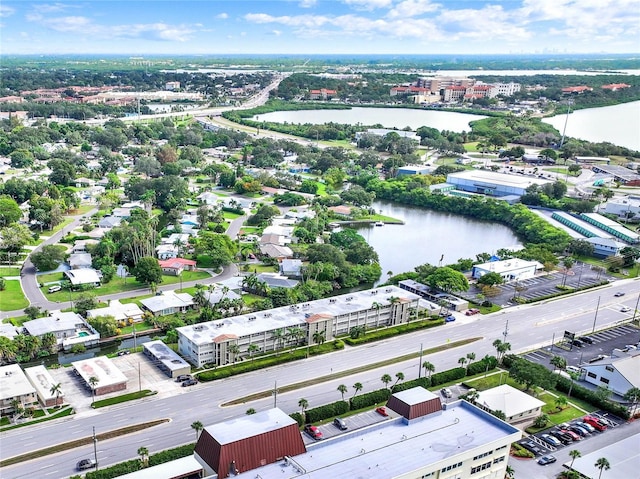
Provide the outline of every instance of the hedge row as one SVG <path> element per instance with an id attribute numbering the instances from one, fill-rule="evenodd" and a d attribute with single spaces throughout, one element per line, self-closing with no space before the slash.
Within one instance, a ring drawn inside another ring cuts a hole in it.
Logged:
<path id="1" fill-rule="evenodd" d="M 88 472 L 85 477 L 88 479 L 111 479 L 142 469 L 140 459 L 134 459 L 95 471 Z M 165 463 L 184 457 L 192 455 L 194 451 L 195 444 L 187 444 L 176 448 L 165 450 L 149 456 L 149 467 Z"/>
<path id="2" fill-rule="evenodd" d="M 433 374 L 432 375 L 430 380 L 431 382 L 431 386 L 435 386 L 464 378 L 466 374 L 465 368 L 460 367 Z"/>
<path id="3" fill-rule="evenodd" d="M 281 364 L 306 358 L 307 356 L 307 348 L 300 348 L 290 351 L 281 351 L 277 354 L 272 355 L 241 362 L 229 366 L 221 367 L 196 374 L 198 379 L 203 382 L 207 382 L 261 369 Z M 344 343 L 340 340 L 335 340 L 330 342 L 308 347 L 308 354 L 311 356 L 323 354 L 344 348 Z"/>
<path id="4" fill-rule="evenodd" d="M 341 415 L 349 411 L 351 407 L 349 403 L 343 400 L 321 406 L 305 411 L 305 418 L 308 423 L 314 423 L 329 418 Z"/>
<path id="5" fill-rule="evenodd" d="M 353 397 L 349 400 L 351 410 L 357 410 L 374 405 L 381 402 L 388 400 L 391 394 L 390 390 L 386 388 L 382 389 L 363 394 L 359 396 Z"/>
<path id="6" fill-rule="evenodd" d="M 561 376 L 559 376 L 556 385 L 556 389 L 567 394 L 570 388 L 571 388 L 571 395 L 579 399 L 581 399 L 599 408 L 610 412 L 615 415 L 624 419 L 629 419 L 629 411 L 624 406 L 598 396 L 595 392 L 575 384 L 571 387 L 571 380 Z"/>
<path id="7" fill-rule="evenodd" d="M 444 319 L 438 318 L 439 319 L 430 320 L 412 321 L 408 323 L 381 329 L 366 332 L 364 336 L 357 338 L 343 338 L 344 342 L 352 346 L 363 344 L 384 339 L 402 334 L 408 333 L 423 329 L 439 326 L 445 323 Z"/>

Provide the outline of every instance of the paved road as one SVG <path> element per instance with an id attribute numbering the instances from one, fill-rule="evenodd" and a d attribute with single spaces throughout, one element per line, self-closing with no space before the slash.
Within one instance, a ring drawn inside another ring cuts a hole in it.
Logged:
<path id="1" fill-rule="evenodd" d="M 458 358 L 474 351 L 478 357 L 495 352 L 490 343 L 502 336 L 508 320 L 507 341 L 511 343 L 513 352 L 523 352 L 549 343 L 554 333 L 558 338 L 565 329 L 581 332 L 591 332 L 596 304 L 601 297 L 597 326 L 601 328 L 619 323 L 629 317 L 619 311 L 620 298 L 613 297 L 614 292 L 620 290 L 628 292 L 621 303 L 634 307 L 640 281 L 621 281 L 610 287 L 536 305 L 520 306 L 483 317 L 479 316 L 465 317 L 440 328 L 403 336 L 330 354 L 197 386 L 172 396 L 159 396 L 134 403 L 96 411 L 83 412 L 63 421 L 64 427 L 58 421 L 2 433 L 2 457 L 9 457 L 90 434 L 94 425 L 99 433 L 124 424 L 143 422 L 169 416 L 173 421 L 149 430 L 99 443 L 98 451 L 99 459 L 104 466 L 135 457 L 138 446 L 145 446 L 152 452 L 194 441 L 195 435 L 189 424 L 197 420 L 209 424 L 244 414 L 249 407 L 261 410 L 274 406 L 272 397 L 233 407 L 219 407 L 222 403 L 251 393 L 273 389 L 275 381 L 281 386 L 341 371 L 419 350 L 421 344 L 426 348 L 469 337 L 484 338 L 470 345 L 423 357 L 435 364 L 437 372 L 456 366 Z M 357 381 L 364 383 L 364 392 L 380 388 L 382 374 L 402 371 L 408 380 L 418 377 L 418 360 L 411 360 L 387 367 L 319 384 L 278 396 L 277 405 L 288 413 L 298 411 L 297 401 L 305 397 L 312 407 L 340 399 L 336 387 L 343 383 L 349 387 Z M 67 477 L 73 474 L 73 466 L 80 458 L 92 456 L 92 446 L 82 448 L 3 468 L 2 478 L 31 478 L 37 470 L 40 477 Z"/>

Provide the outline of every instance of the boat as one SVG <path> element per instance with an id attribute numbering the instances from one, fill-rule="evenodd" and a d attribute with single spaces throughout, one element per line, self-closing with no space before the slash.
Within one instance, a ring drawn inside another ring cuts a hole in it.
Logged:
<path id="1" fill-rule="evenodd" d="M 384 226 L 384 222 L 380 221 L 376 221 L 378 222 L 375 222 L 375 226 L 379 227 Z"/>

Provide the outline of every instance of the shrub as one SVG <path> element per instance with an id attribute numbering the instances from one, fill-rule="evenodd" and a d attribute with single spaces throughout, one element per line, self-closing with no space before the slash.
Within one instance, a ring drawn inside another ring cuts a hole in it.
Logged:
<path id="1" fill-rule="evenodd" d="M 295 412 L 289 415 L 289 416 L 297 422 L 299 427 L 302 427 L 305 423 L 305 419 L 302 415 L 301 413 Z"/>
<path id="2" fill-rule="evenodd" d="M 536 456 L 530 451 L 526 449 L 517 443 L 513 443 L 511 447 L 513 455 L 517 457 L 530 458 L 532 458 Z"/>
<path id="3" fill-rule="evenodd" d="M 95 471 L 91 471 L 86 474 L 86 479 L 109 479 L 116 478 L 126 474 L 140 470 L 140 459 L 134 459 Z M 153 466 L 165 463 L 173 460 L 192 455 L 194 450 L 194 444 L 189 444 L 159 452 L 149 457 L 149 466 Z"/>
<path id="4" fill-rule="evenodd" d="M 623 406 L 598 396 L 595 392 L 575 384 L 571 388 L 571 380 L 563 377 L 559 375 L 556 385 L 556 389 L 567 394 L 570 388 L 572 396 L 584 400 L 600 409 L 606 410 L 617 416 L 625 419 L 629 419 L 629 411 Z"/>
<path id="5" fill-rule="evenodd" d="M 389 399 L 391 392 L 389 389 L 384 388 L 376 391 L 374 391 L 357 396 L 350 399 L 350 410 L 357 410 L 365 408 L 385 401 Z"/>
<path id="6" fill-rule="evenodd" d="M 431 385 L 434 386 L 458 380 L 464 378 L 466 373 L 465 368 L 455 368 L 449 370 L 436 373 L 431 376 Z"/>
<path id="7" fill-rule="evenodd" d="M 306 420 L 309 423 L 313 423 L 337 416 L 341 415 L 349 411 L 349 403 L 345 401 L 336 401 L 336 402 L 311 409 L 305 410 Z"/>
<path id="8" fill-rule="evenodd" d="M 417 330 L 434 327 L 444 324 L 444 319 L 440 318 L 436 320 L 428 320 L 414 321 L 404 324 L 377 330 L 368 330 L 365 335 L 361 335 L 357 337 L 352 336 L 344 339 L 345 343 L 353 346 L 370 342 L 376 341 L 401 334 L 409 333 Z"/>
<path id="9" fill-rule="evenodd" d="M 420 386 L 426 389 L 431 386 L 431 380 L 427 377 L 424 377 L 404 382 L 397 384 L 392 388 L 392 392 L 394 393 L 409 389 Z"/>
<path id="10" fill-rule="evenodd" d="M 467 368 L 467 376 L 471 376 L 489 371 L 491 371 L 496 368 L 498 363 L 497 359 L 493 356 L 488 356 L 479 361 L 475 362 L 469 364 Z"/>

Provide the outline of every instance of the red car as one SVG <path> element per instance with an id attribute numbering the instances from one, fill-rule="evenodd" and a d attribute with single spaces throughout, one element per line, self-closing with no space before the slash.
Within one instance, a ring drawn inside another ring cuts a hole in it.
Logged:
<path id="1" fill-rule="evenodd" d="M 323 439 L 323 435 L 321 431 L 315 426 L 311 425 L 306 425 L 304 428 L 305 433 L 306 433 L 314 439 L 319 440 Z"/>
<path id="2" fill-rule="evenodd" d="M 465 312 L 466 317 L 467 316 L 469 316 L 477 314 L 481 311 L 477 309 L 470 309 Z"/>
<path id="3" fill-rule="evenodd" d="M 386 408 L 381 406 L 381 407 L 376 408 L 375 411 L 376 412 L 381 415 L 385 417 L 386 417 L 389 415 L 387 411 L 386 412 Z"/>
<path id="4" fill-rule="evenodd" d="M 570 436 L 573 441 L 577 441 L 582 440 L 582 437 L 573 431 L 565 429 L 560 429 L 560 432 Z"/>
<path id="5" fill-rule="evenodd" d="M 583 422 L 590 425 L 597 430 L 602 432 L 606 430 L 607 429 L 607 425 L 603 422 L 601 421 L 597 418 L 589 416 L 587 416 L 583 418 Z"/>

